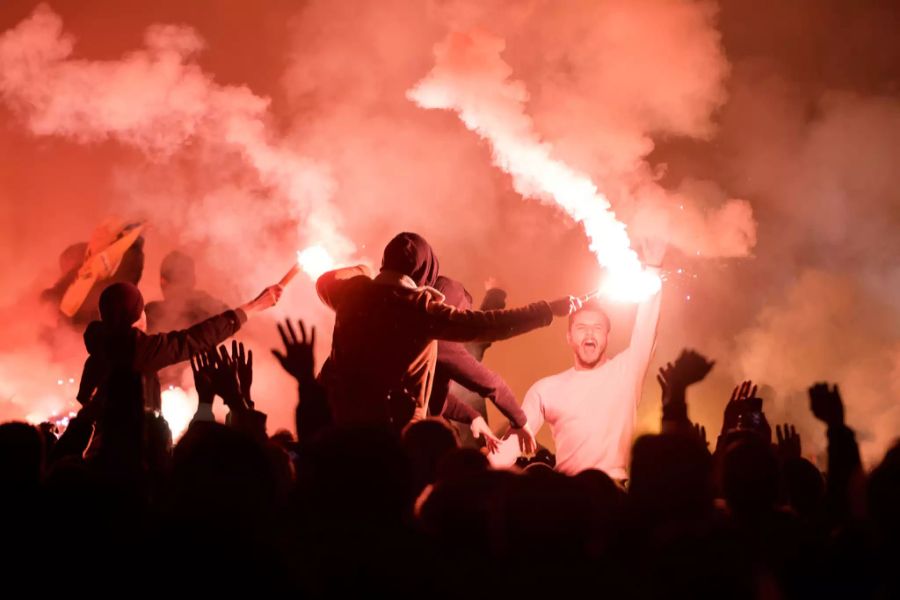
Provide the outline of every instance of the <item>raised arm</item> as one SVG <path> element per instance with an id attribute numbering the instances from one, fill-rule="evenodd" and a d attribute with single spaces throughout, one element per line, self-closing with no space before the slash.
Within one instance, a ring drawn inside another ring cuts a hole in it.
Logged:
<path id="1" fill-rule="evenodd" d="M 629 345 L 627 352 L 630 354 L 637 370 L 642 372 L 646 370 L 655 345 L 657 328 L 659 319 L 661 300 L 661 292 L 657 292 L 639 304 Z"/>
<path id="2" fill-rule="evenodd" d="M 282 288 L 276 285 L 268 287 L 253 300 L 242 305 L 234 310 L 229 310 L 205 320 L 186 329 L 139 337 L 135 353 L 135 367 L 142 372 L 156 371 L 169 365 L 188 360 L 192 355 L 212 349 L 220 343 L 235 334 L 246 321 L 250 315 L 275 305 L 281 296 Z"/>
<path id="3" fill-rule="evenodd" d="M 464 346 L 458 343 L 441 341 L 438 345 L 437 368 L 452 380 L 485 398 L 490 399 L 510 422 L 513 427 L 520 428 L 526 423 L 526 416 L 518 404 L 512 391 L 502 378 L 473 357 Z"/>
<path id="4" fill-rule="evenodd" d="M 461 342 L 474 341 L 495 341 L 510 338 L 550 324 L 554 316 L 566 316 L 581 307 L 580 299 L 569 296 L 550 303 L 542 301 L 514 309 L 487 311 L 461 311 L 434 300 L 429 294 L 422 294 L 417 301 L 420 325 L 427 335 L 435 339 Z"/>

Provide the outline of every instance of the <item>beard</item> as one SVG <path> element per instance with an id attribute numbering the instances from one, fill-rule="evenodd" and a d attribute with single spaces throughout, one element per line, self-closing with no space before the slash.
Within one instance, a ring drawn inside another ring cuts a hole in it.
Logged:
<path id="1" fill-rule="evenodd" d="M 581 367 L 588 368 L 593 368 L 599 364 L 603 358 L 605 348 L 601 348 L 599 345 L 591 346 L 586 346 L 582 345 L 577 347 L 575 352 L 577 361 Z"/>

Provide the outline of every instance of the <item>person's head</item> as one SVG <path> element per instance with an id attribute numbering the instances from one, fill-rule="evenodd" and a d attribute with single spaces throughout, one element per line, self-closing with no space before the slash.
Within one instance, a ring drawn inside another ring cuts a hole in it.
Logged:
<path id="1" fill-rule="evenodd" d="M 677 520 L 690 520 L 707 515 L 713 509 L 712 459 L 704 445 L 691 436 L 667 434 L 653 435 L 649 434 L 638 438 L 633 445 L 628 498 L 629 502 L 639 515 L 654 522 Z"/>
<path id="2" fill-rule="evenodd" d="M 416 494 L 428 484 L 434 482 L 439 462 L 444 456 L 457 449 L 459 445 L 455 431 L 441 419 L 426 419 L 411 423 L 404 430 L 402 436 L 402 445 L 407 454 L 412 468 Z"/>
<path id="3" fill-rule="evenodd" d="M 780 475 L 778 463 L 768 442 L 754 435 L 749 435 L 736 440 L 726 447 L 722 461 L 722 489 L 726 502 L 733 513 L 744 516 L 754 516 L 763 514 L 775 508 L 777 500 Z"/>
<path id="4" fill-rule="evenodd" d="M 468 310 L 472 308 L 473 303 L 473 299 L 471 295 L 461 282 L 442 275 L 437 278 L 434 287 L 445 296 L 444 303 L 461 310 Z"/>
<path id="5" fill-rule="evenodd" d="M 39 484 L 42 473 L 44 457 L 44 444 L 41 433 L 38 429 L 26 423 L 20 422 L 8 422 L 0 425 L 0 481 L 5 491 L 12 492 L 18 487 L 33 487 Z"/>
<path id="6" fill-rule="evenodd" d="M 99 309 L 102 322 L 111 327 L 118 329 L 129 328 L 142 318 L 144 306 L 144 301 L 141 293 L 134 284 L 123 282 L 119 282 L 110 285 L 104 289 L 99 299 Z"/>
<path id="7" fill-rule="evenodd" d="M 84 261 L 88 246 L 87 242 L 80 242 L 69 246 L 59 255 L 59 262 L 60 272 L 64 274 L 79 268 Z"/>
<path id="8" fill-rule="evenodd" d="M 590 369 L 596 367 L 603 359 L 607 345 L 610 328 L 610 320 L 597 300 L 592 299 L 583 304 L 581 309 L 573 313 L 569 317 L 567 341 L 574 354 L 576 368 L 583 369 Z"/>
<path id="9" fill-rule="evenodd" d="M 160 266 L 160 286 L 164 297 L 168 298 L 181 292 L 192 290 L 196 284 L 195 264 L 192 258 L 176 249 L 165 256 Z"/>
<path id="10" fill-rule="evenodd" d="M 393 271 L 408 276 L 419 286 L 435 286 L 439 271 L 439 263 L 431 247 L 425 239 L 415 233 L 403 232 L 394 237 L 385 247 L 381 270 Z"/>

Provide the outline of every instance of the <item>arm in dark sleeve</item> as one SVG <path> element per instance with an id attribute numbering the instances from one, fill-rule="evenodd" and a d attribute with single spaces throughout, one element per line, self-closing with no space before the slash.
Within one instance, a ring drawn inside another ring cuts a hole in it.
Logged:
<path id="1" fill-rule="evenodd" d="M 496 310 L 501 310 L 506 308 L 506 302 L 507 294 L 505 290 L 494 288 L 490 288 L 486 293 L 481 303 L 479 310 L 483 311 Z M 467 345 L 467 349 L 478 361 L 482 361 L 485 351 L 491 346 L 491 342 L 478 341 L 480 342 L 473 342 Z"/>
<path id="2" fill-rule="evenodd" d="M 826 501 L 830 517 L 835 525 L 846 523 L 851 518 L 851 504 L 852 484 L 854 476 L 861 472 L 861 463 L 859 451 L 853 430 L 844 425 L 829 427 L 827 432 L 828 444 L 828 470 L 826 480 Z"/>
<path id="3" fill-rule="evenodd" d="M 526 424 L 526 415 L 518 404 L 512 391 L 502 378 L 478 361 L 460 343 L 440 341 L 438 346 L 437 369 L 442 371 L 452 380 L 483 397 L 490 399 L 510 422 L 512 427 L 519 428 Z"/>
<path id="4" fill-rule="evenodd" d="M 460 400 L 454 394 L 448 394 L 440 415 L 446 419 L 455 421 L 469 425 L 477 418 L 481 416 L 477 411 L 466 403 Z"/>
<path id="5" fill-rule="evenodd" d="M 247 319 L 242 310 L 230 310 L 205 320 L 187 329 L 138 337 L 135 350 L 135 368 L 142 372 L 156 371 L 164 367 L 189 359 L 193 354 L 210 349 L 235 334 Z"/>
<path id="6" fill-rule="evenodd" d="M 418 299 L 418 317 L 425 333 L 434 339 L 463 342 L 472 341 L 495 341 L 510 338 L 550 324 L 554 318 L 548 302 L 537 302 L 520 308 L 490 311 L 460 311 L 432 298 L 424 292 Z"/>

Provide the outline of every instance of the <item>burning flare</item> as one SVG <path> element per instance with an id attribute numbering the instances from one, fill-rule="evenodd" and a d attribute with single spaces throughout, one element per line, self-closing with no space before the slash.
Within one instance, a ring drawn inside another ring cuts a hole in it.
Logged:
<path id="1" fill-rule="evenodd" d="M 616 218 L 608 201 L 586 175 L 553 158 L 551 145 L 541 141 L 524 110 L 528 95 L 522 82 L 509 79 L 512 71 L 499 55 L 505 46 L 503 40 L 480 32 L 450 34 L 446 40 L 435 47 L 435 66 L 428 75 L 407 92 L 407 96 L 423 108 L 455 110 L 467 128 L 477 133 L 491 144 L 495 165 L 511 175 L 515 189 L 524 196 L 555 204 L 583 226 L 590 241 L 590 249 L 607 272 L 599 289 L 603 295 L 619 300 L 638 301 L 658 291 L 661 284 L 658 274 L 644 269 L 630 243 L 625 225 Z"/>

